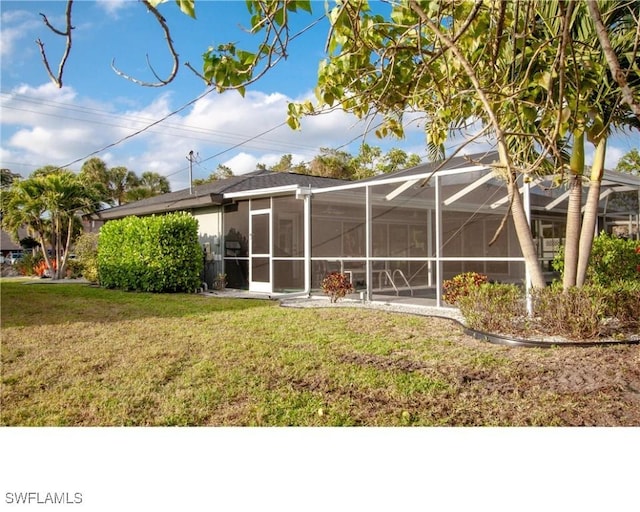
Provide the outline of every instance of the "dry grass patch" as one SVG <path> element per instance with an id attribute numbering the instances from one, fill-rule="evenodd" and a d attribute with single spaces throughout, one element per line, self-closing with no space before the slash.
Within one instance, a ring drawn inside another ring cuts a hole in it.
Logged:
<path id="1" fill-rule="evenodd" d="M 596 348 L 532 349 L 491 346 L 464 335 L 458 326 L 449 320 L 350 308 L 306 309 L 278 308 L 276 302 L 216 299 L 193 295 L 158 295 L 116 292 L 81 285 L 2 283 L 2 405 L 0 416 L 2 425 L 385 425 L 640 425 L 640 347 L 628 346 Z"/>

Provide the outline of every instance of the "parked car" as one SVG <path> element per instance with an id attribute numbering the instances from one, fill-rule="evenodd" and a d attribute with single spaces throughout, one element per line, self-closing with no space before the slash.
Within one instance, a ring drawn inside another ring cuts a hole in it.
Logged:
<path id="1" fill-rule="evenodd" d="M 15 265 L 18 261 L 24 257 L 24 253 L 20 251 L 14 251 L 9 253 L 6 259 L 6 261 L 12 265 Z"/>

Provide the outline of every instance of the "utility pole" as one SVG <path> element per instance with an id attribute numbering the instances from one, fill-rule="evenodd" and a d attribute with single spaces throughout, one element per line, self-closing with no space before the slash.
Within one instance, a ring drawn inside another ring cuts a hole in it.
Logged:
<path id="1" fill-rule="evenodd" d="M 193 150 L 191 150 L 186 158 L 189 162 L 189 185 L 190 195 L 193 195 L 192 174 L 193 154 L 194 154 Z"/>

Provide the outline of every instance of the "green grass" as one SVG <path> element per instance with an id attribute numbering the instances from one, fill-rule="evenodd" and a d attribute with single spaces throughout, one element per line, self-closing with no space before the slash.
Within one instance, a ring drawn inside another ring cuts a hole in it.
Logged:
<path id="1" fill-rule="evenodd" d="M 277 302 L 214 298 L 181 294 L 161 295 L 119 292 L 78 284 L 42 284 L 36 281 L 1 280 L 2 376 L 0 424 L 7 425 L 238 425 L 257 426 L 292 425 L 306 426 L 359 425 L 395 426 L 416 425 L 639 425 L 640 351 L 638 347 L 539 349 L 513 349 L 486 344 L 465 336 L 458 325 L 448 320 L 349 308 L 305 309 L 280 308 Z"/>

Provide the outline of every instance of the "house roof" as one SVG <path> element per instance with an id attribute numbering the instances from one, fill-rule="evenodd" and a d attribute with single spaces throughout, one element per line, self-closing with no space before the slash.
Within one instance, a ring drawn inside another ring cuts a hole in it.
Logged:
<path id="1" fill-rule="evenodd" d="M 320 188 L 346 183 L 344 180 L 284 172 L 277 172 L 265 170 L 258 170 L 253 172 L 207 183 L 193 187 L 192 192 L 188 189 L 168 193 L 100 211 L 90 217 L 95 219 L 108 220 L 120 218 L 130 215 L 146 215 L 223 204 L 226 194 L 235 194 L 257 190 L 289 186 Z"/>
<path id="2" fill-rule="evenodd" d="M 22 247 L 14 241 L 9 233 L 3 230 L 0 230 L 0 251 L 9 251 L 22 250 Z M 26 230 L 21 228 L 18 232 L 19 237 L 22 239 L 28 236 Z"/>
<path id="3" fill-rule="evenodd" d="M 471 155 L 457 156 L 449 159 L 442 166 L 442 161 L 424 163 L 414 167 L 377 175 L 360 181 L 364 182 L 380 181 L 392 178 L 407 177 L 424 174 L 432 171 L 436 169 L 441 170 L 448 170 L 464 168 L 472 166 L 481 165 L 487 166 L 499 160 L 497 152 L 486 152 Z"/>
<path id="4" fill-rule="evenodd" d="M 145 215 L 203 207 L 222 204 L 238 197 L 249 197 L 259 192 L 270 193 L 288 187 L 300 187 L 316 189 L 337 189 L 357 187 L 365 183 L 390 182 L 410 180 L 414 176 L 424 176 L 436 170 L 440 171 L 477 170 L 488 167 L 499 160 L 497 152 L 486 152 L 476 154 L 454 157 L 444 162 L 431 162 L 385 174 L 378 175 L 355 182 L 345 180 L 292 173 L 261 170 L 208 183 L 194 187 L 192 193 L 187 189 L 160 195 L 101 211 L 91 216 L 92 219 L 105 220 L 117 219 L 130 215 Z M 606 171 L 603 182 L 603 195 L 609 188 L 611 192 L 622 191 L 630 187 L 636 191 L 640 186 L 640 177 L 630 175 L 614 171 Z M 484 177 L 473 177 L 472 181 L 478 180 L 478 184 L 486 182 Z M 476 186 L 472 184 L 466 188 L 472 191 Z M 400 186 L 398 193 L 406 187 Z M 559 203 L 563 198 L 557 198 Z M 560 196 L 560 191 L 555 192 Z"/>

